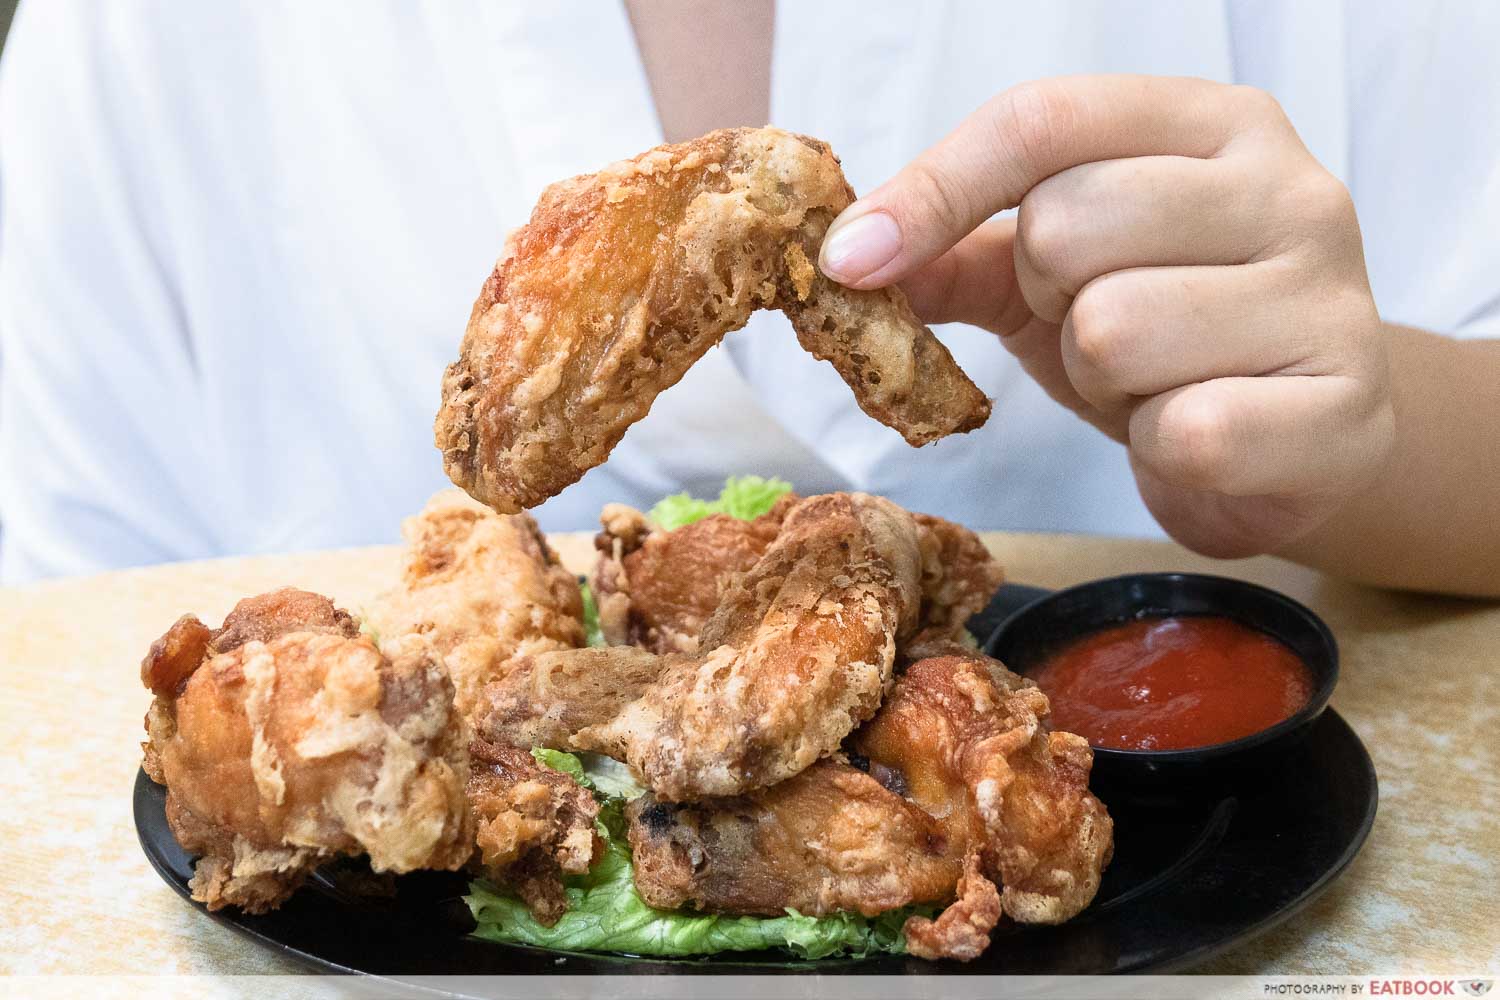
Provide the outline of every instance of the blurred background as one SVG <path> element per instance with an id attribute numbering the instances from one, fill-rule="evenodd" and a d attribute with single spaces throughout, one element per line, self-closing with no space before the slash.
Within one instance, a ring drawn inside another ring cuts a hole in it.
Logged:
<path id="1" fill-rule="evenodd" d="M 638 1 L 564 0 L 546 5 L 474 2 L 209 3 L 0 0 L 7 40 L 0 58 L 0 581 L 13 582 L 171 560 L 395 542 L 401 520 L 447 484 L 431 432 L 444 367 L 456 358 L 468 312 L 510 229 L 524 222 L 544 185 L 644 151 L 666 137 L 637 44 Z M 671 1 L 663 60 L 683 88 L 770 75 L 759 109 L 703 126 L 771 123 L 829 141 L 858 192 L 878 186 L 992 95 L 1027 79 L 1086 71 L 1186 75 L 1249 83 L 1275 93 L 1314 154 L 1351 189 L 1361 218 L 1371 281 L 1385 319 L 1458 335 L 1495 334 L 1500 300 L 1493 273 L 1500 203 L 1496 4 L 1072 1 L 1047 4 L 882 0 L 789 4 Z M 936 331 L 996 406 L 986 427 L 915 451 L 863 415 L 831 368 L 802 352 L 780 314 L 760 313 L 665 393 L 603 465 L 536 512 L 546 530 L 592 530 L 605 501 L 645 507 L 678 489 L 713 496 L 727 474 L 778 475 L 805 493 L 859 488 L 983 529 L 1161 535 L 1137 493 L 1124 450 L 1051 402 L 990 335 L 954 326 Z M 753 16 L 775 20 L 768 50 L 705 58 L 695 45 L 696 18 Z"/>

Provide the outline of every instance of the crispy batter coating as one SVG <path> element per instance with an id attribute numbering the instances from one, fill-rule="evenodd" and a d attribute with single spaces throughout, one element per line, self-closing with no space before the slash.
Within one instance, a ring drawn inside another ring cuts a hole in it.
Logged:
<path id="1" fill-rule="evenodd" d="M 696 653 L 702 628 L 718 606 L 722 587 L 736 575 L 750 570 L 776 539 L 787 513 L 802 499 L 794 494 L 781 497 L 768 513 L 750 521 L 719 513 L 670 531 L 653 530 L 642 513 L 620 504 L 607 505 L 601 516 L 602 531 L 595 539 L 600 556 L 591 582 L 600 611 L 601 627 L 608 643 L 637 645 L 661 653 Z"/>
<path id="2" fill-rule="evenodd" d="M 788 511 L 802 498 L 792 495 L 781 498 L 769 513 L 749 521 L 718 514 L 669 531 L 653 529 L 645 515 L 621 503 L 607 505 L 601 515 L 602 530 L 595 539 L 599 557 L 591 582 L 600 610 L 601 627 L 608 643 L 637 645 L 661 653 L 696 653 L 699 634 L 719 603 L 722 588 L 738 574 L 749 571 L 777 537 Z M 1003 570 L 976 534 L 961 526 L 933 515 L 913 514 L 918 529 L 922 561 L 922 600 L 918 630 L 924 642 L 961 639 L 969 618 L 985 606 L 1004 580 Z"/>
<path id="3" fill-rule="evenodd" d="M 1112 823 L 1106 809 L 1087 789 L 1093 755 L 1086 741 L 1074 734 L 1048 731 L 1043 724 L 1050 711 L 1046 697 L 1039 689 L 986 656 L 967 652 L 927 658 L 910 665 L 875 718 L 853 736 L 851 747 L 895 776 L 909 799 L 943 822 L 952 838 L 964 840 L 983 866 L 966 876 L 968 894 L 982 900 L 987 893 L 976 880 L 986 877 L 1000 883 L 1003 912 L 1018 922 L 1056 924 L 1075 916 L 1092 900 L 1112 849 Z M 942 922 L 913 922 L 907 942 L 916 955 L 963 957 L 973 948 L 975 922 L 966 917 L 948 922 L 958 937 L 945 941 Z"/>
<path id="4" fill-rule="evenodd" d="M 155 641 L 141 664 L 142 683 L 157 696 L 176 694 L 182 683 L 199 667 L 206 656 L 229 652 L 251 641 L 267 642 L 292 632 L 307 632 L 355 637 L 360 633 L 352 616 L 321 595 L 292 588 L 283 588 L 239 601 L 226 617 L 219 630 L 211 630 L 193 615 L 184 615 L 161 637 Z"/>
<path id="5" fill-rule="evenodd" d="M 566 874 L 585 874 L 604 846 L 594 827 L 600 807 L 592 794 L 568 776 L 538 764 L 529 751 L 475 740 L 469 746 L 471 768 L 465 789 L 475 817 L 480 870 L 489 880 L 511 888 L 527 905 L 538 922 L 551 926 L 568 908 L 562 878 Z"/>
<path id="6" fill-rule="evenodd" d="M 657 681 L 667 661 L 649 651 L 626 646 L 538 654 L 519 658 L 504 678 L 485 687 L 475 711 L 475 732 L 494 743 L 525 749 L 535 747 L 574 751 L 573 734 L 590 726 L 609 721 Z"/>
<path id="7" fill-rule="evenodd" d="M 1020 922 L 1056 923 L 1075 915 L 1092 899 L 1113 844 L 1110 816 L 1086 788 L 1092 755 L 1078 737 L 1044 730 L 1047 701 L 1038 689 L 988 658 L 952 645 L 960 653 L 919 660 L 901 677 L 877 715 L 851 737 L 848 761 L 827 758 L 786 781 L 739 797 L 676 805 L 646 795 L 627 811 L 637 887 L 644 900 L 659 908 L 689 905 L 711 912 L 774 914 L 789 906 L 815 915 L 849 909 L 870 915 L 913 903 L 948 904 L 935 918 L 910 917 L 904 929 L 909 950 L 920 957 L 971 960 L 983 952 L 1002 913 Z"/>
<path id="8" fill-rule="evenodd" d="M 283 902 L 317 865 L 340 855 L 367 854 L 375 871 L 403 872 L 419 868 L 458 869 L 468 858 L 475 842 L 462 791 L 467 762 L 465 729 L 452 708 L 452 688 L 440 664 L 423 650 L 390 661 L 359 633 L 353 619 L 319 595 L 287 589 L 242 601 L 216 631 L 187 616 L 154 644 L 142 665 L 142 679 L 157 694 L 147 714 L 146 768 L 152 778 L 167 785 L 167 819 L 183 849 L 200 855 L 191 884 L 194 897 L 214 910 L 229 904 L 260 913 Z"/>
<path id="9" fill-rule="evenodd" d="M 920 600 L 921 557 L 915 523 L 907 512 L 886 500 L 863 494 L 834 493 L 802 500 L 788 512 L 778 537 L 752 569 L 731 581 L 701 635 L 698 654 L 667 657 L 658 680 L 612 719 L 572 734 L 571 745 L 628 761 L 660 799 L 675 801 L 740 794 L 784 780 L 834 751 L 852 729 L 875 712 L 892 676 L 898 639 L 915 627 Z"/>
<path id="10" fill-rule="evenodd" d="M 919 957 L 931 959 L 945 958 L 968 961 L 978 958 L 989 945 L 991 933 L 1003 913 L 1000 894 L 993 882 L 983 874 L 980 856 L 971 852 L 963 861 L 963 872 L 955 888 L 956 899 L 934 918 L 915 916 L 909 918 L 903 926 L 908 951 Z"/>
<path id="11" fill-rule="evenodd" d="M 923 599 L 919 631 L 930 638 L 959 640 L 965 636 L 967 621 L 986 606 L 1004 581 L 1003 569 L 976 534 L 967 528 L 933 515 L 914 513 L 921 540 L 923 563 L 922 581 Z"/>
<path id="12" fill-rule="evenodd" d="M 434 494 L 422 511 L 402 524 L 408 547 L 401 582 L 379 598 L 369 615 L 387 655 L 396 655 L 410 641 L 429 644 L 441 659 L 455 687 L 455 702 L 460 713 L 469 718 L 484 685 L 501 677 L 515 657 L 552 650 L 576 648 L 584 644 L 581 598 L 576 578 L 564 568 L 529 514 L 499 515 L 454 488 Z"/>
<path id="13" fill-rule="evenodd" d="M 677 805 L 645 795 L 627 807 L 636 888 L 647 904 L 667 910 L 687 905 L 706 912 L 780 916 L 788 906 L 810 916 L 850 910 L 872 915 L 914 903 L 940 903 L 949 900 L 963 870 L 962 843 L 955 853 L 940 822 L 863 772 L 837 758 L 826 758 L 785 781 L 740 797 Z"/>
<path id="14" fill-rule="evenodd" d="M 804 348 L 835 365 L 864 411 L 918 445 L 983 424 L 990 403 L 913 313 L 898 288 L 856 292 L 828 281 L 813 265 L 828 225 L 854 199 L 836 159 L 825 143 L 772 128 L 719 130 L 684 144 L 662 146 L 603 170 L 554 184 L 543 193 L 528 223 L 513 233 L 474 306 L 457 361 L 446 370 L 434 437 L 451 480 L 500 512 L 513 513 L 552 497 L 605 459 L 630 425 L 644 417 L 658 393 L 678 382 L 692 364 L 757 309 L 778 307 L 787 314 Z"/>

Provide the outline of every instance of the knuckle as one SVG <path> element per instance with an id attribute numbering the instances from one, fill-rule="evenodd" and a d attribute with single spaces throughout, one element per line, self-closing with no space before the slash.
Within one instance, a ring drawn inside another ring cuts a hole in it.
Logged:
<path id="1" fill-rule="evenodd" d="M 1041 171 L 1055 160 L 1061 139 L 1074 125 L 1078 112 L 1064 92 L 1043 82 L 1029 82 L 1012 87 L 995 98 L 995 113 L 990 117 L 999 133 L 995 138 L 1002 148 L 1018 148 L 1023 159 L 1034 170 Z"/>
<path id="2" fill-rule="evenodd" d="M 1302 182 L 1307 213 L 1314 219 L 1328 225 L 1343 225 L 1354 222 L 1355 218 L 1352 196 L 1343 182 L 1326 170 L 1318 169 Z"/>
<path id="3" fill-rule="evenodd" d="M 1160 418 L 1161 462 L 1168 477 L 1181 485 L 1204 490 L 1225 490 L 1230 484 L 1233 471 L 1230 427 L 1226 408 L 1216 396 L 1199 391 L 1186 393 L 1171 401 L 1163 410 Z"/>
<path id="4" fill-rule="evenodd" d="M 1077 231 L 1069 218 L 1070 212 L 1064 200 L 1049 194 L 1048 184 L 1044 183 L 1035 189 L 1022 201 L 1017 222 L 1017 252 L 1024 255 L 1028 263 L 1040 278 L 1058 290 L 1070 293 L 1074 291 L 1073 234 Z"/>
<path id="5" fill-rule="evenodd" d="M 1243 116 L 1261 122 L 1280 122 L 1288 120 L 1282 105 L 1272 94 L 1260 88 L 1243 84 L 1229 86 L 1230 100 Z"/>
<path id="6" fill-rule="evenodd" d="M 1105 284 L 1089 286 L 1074 300 L 1071 310 L 1071 334 L 1073 351 L 1080 362 L 1097 374 L 1109 376 L 1117 373 L 1130 355 L 1129 329 L 1116 300 L 1108 291 Z"/>
<path id="7" fill-rule="evenodd" d="M 1335 250 L 1351 259 L 1362 255 L 1360 232 L 1352 198 L 1346 186 L 1331 173 L 1316 165 L 1308 169 L 1286 186 L 1280 200 L 1278 211 L 1285 220 L 1288 247 L 1302 246 Z"/>
<path id="8" fill-rule="evenodd" d="M 1373 303 L 1367 284 L 1344 284 L 1327 293 L 1325 311 L 1327 321 L 1320 333 L 1340 355 L 1358 363 L 1353 366 L 1356 370 L 1384 370 L 1388 348 L 1380 326 L 1379 314 Z"/>

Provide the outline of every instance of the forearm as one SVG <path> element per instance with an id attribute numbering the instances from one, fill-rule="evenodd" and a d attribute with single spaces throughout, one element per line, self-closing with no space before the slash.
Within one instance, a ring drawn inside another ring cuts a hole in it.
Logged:
<path id="1" fill-rule="evenodd" d="M 1389 324 L 1392 399 L 1396 420 L 1396 442 L 1389 466 L 1371 488 L 1351 501 L 1321 526 L 1281 551 L 1282 555 L 1339 576 L 1376 585 L 1481 596 L 1500 596 L 1500 340 L 1458 340 Z"/>

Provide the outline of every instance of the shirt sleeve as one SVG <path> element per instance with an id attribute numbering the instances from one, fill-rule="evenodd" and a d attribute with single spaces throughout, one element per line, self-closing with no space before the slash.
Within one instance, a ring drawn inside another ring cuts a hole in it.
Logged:
<path id="1" fill-rule="evenodd" d="M 1350 115 L 1348 183 L 1360 217 L 1368 270 L 1377 304 L 1385 320 L 1461 337 L 1500 337 L 1500 101 L 1500 75 L 1494 64 L 1500 49 L 1500 4 L 1463 4 L 1349 3 L 1345 6 L 1345 46 L 1348 58 Z"/>
<path id="2" fill-rule="evenodd" d="M 173 284 L 172 248 L 150 197 L 151 137 L 135 117 L 152 82 L 145 60 L 132 60 L 126 8 L 53 0 L 22 5 L 0 65 L 0 580 L 9 582 L 208 554 L 215 550 L 213 534 L 194 513 L 208 505 L 208 484 L 196 459 L 205 448 L 193 354 Z"/>

